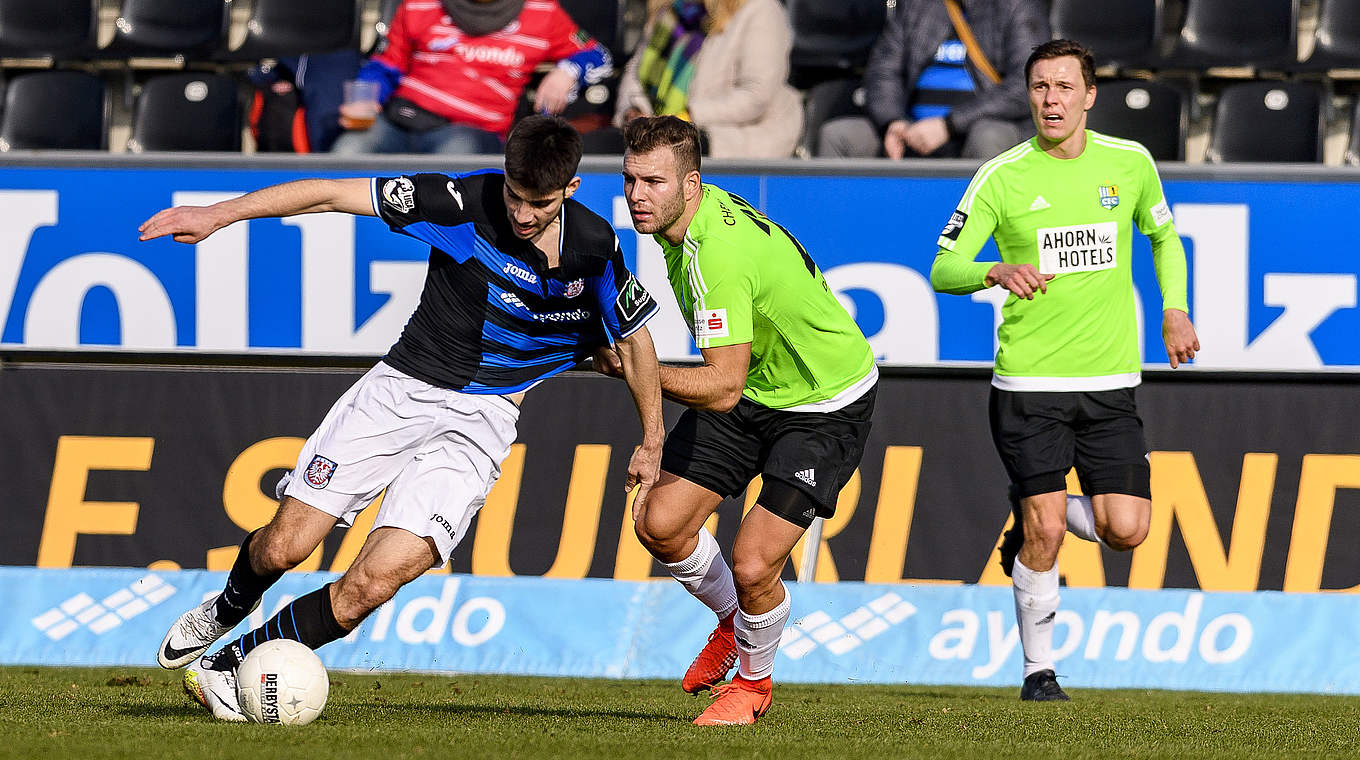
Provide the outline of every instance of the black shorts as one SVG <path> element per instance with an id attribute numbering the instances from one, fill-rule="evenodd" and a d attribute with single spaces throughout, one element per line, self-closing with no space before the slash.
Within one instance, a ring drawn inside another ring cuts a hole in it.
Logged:
<path id="1" fill-rule="evenodd" d="M 870 425 L 877 390 L 876 384 L 857 400 L 834 412 L 795 412 L 767 408 L 744 398 L 728 413 L 687 409 L 667 436 L 660 468 L 728 498 L 742 493 L 757 474 L 762 475 L 763 487 L 758 503 L 766 509 L 806 529 L 815 517 L 832 517 L 839 493 L 859 464 Z"/>
<path id="2" fill-rule="evenodd" d="M 1066 473 L 1075 466 L 1084 494 L 1118 493 L 1150 498 L 1150 472 L 1142 423 L 1137 413 L 1134 388 L 1092 392 L 1025 392 L 1005 391 L 992 387 L 988 404 L 993 442 L 1019 498 L 1066 489 Z"/>

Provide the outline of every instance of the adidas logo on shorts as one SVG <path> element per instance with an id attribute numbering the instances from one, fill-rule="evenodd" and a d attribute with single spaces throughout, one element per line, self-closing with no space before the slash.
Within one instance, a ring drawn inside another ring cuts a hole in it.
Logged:
<path id="1" fill-rule="evenodd" d="M 815 473 L 814 468 L 809 468 L 795 473 L 794 477 L 807 484 L 814 487 L 816 486 Z"/>

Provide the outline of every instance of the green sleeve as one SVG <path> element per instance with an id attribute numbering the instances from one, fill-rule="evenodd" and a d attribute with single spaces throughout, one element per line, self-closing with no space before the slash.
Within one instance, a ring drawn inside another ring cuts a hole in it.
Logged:
<path id="1" fill-rule="evenodd" d="M 695 301 L 695 314 L 685 316 L 694 319 L 694 334 L 697 347 L 701 349 L 748 343 L 753 341 L 753 301 L 755 272 L 739 247 L 720 236 L 712 236 L 700 245 L 693 268 Z"/>
<path id="2" fill-rule="evenodd" d="M 1139 228 L 1151 239 L 1155 271 L 1162 294 L 1163 309 L 1176 309 L 1188 312 L 1187 281 L 1187 267 L 1183 244 L 1175 229 L 1174 222 L 1154 163 L 1148 155 L 1142 186 L 1143 192 L 1140 198 L 1135 219 Z"/>
<path id="3" fill-rule="evenodd" d="M 986 288 L 985 277 L 996 262 L 974 260 L 996 228 L 997 216 L 988 198 L 988 186 L 984 185 L 974 194 L 972 185 L 937 240 L 938 250 L 932 266 L 930 276 L 932 287 L 938 292 L 959 295 L 969 294 Z"/>

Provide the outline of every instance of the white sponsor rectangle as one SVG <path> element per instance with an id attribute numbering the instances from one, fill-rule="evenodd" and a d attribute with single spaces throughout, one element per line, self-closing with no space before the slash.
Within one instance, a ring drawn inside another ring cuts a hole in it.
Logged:
<path id="1" fill-rule="evenodd" d="M 1113 269 L 1117 264 L 1118 222 L 1110 221 L 1100 223 L 1041 228 L 1036 231 L 1036 243 L 1038 248 L 1041 272 L 1045 274 L 1059 274 Z"/>
<path id="2" fill-rule="evenodd" d="M 1156 227 L 1160 227 L 1172 219 L 1172 214 L 1164 198 L 1150 210 L 1153 221 Z"/>
<path id="3" fill-rule="evenodd" d="M 696 340 L 720 338 L 728 337 L 729 329 L 726 308 L 718 309 L 696 309 L 694 316 L 694 333 Z"/>

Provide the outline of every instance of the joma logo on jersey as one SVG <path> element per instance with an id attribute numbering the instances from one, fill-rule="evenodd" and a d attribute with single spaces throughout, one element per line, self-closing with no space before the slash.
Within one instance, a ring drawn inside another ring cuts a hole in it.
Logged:
<path id="1" fill-rule="evenodd" d="M 513 263 L 507 263 L 503 266 L 502 273 L 513 276 L 531 284 L 537 284 L 538 280 L 537 276 L 528 270 Z"/>
<path id="2" fill-rule="evenodd" d="M 1117 223 L 1112 221 L 1093 224 L 1040 229 L 1036 231 L 1036 241 L 1039 255 L 1041 273 L 1054 274 L 1112 269 L 1117 265 Z"/>
<path id="3" fill-rule="evenodd" d="M 1116 184 L 1115 185 L 1099 186 L 1098 191 L 1101 206 L 1108 210 L 1111 210 L 1118 206 L 1120 201 Z"/>

